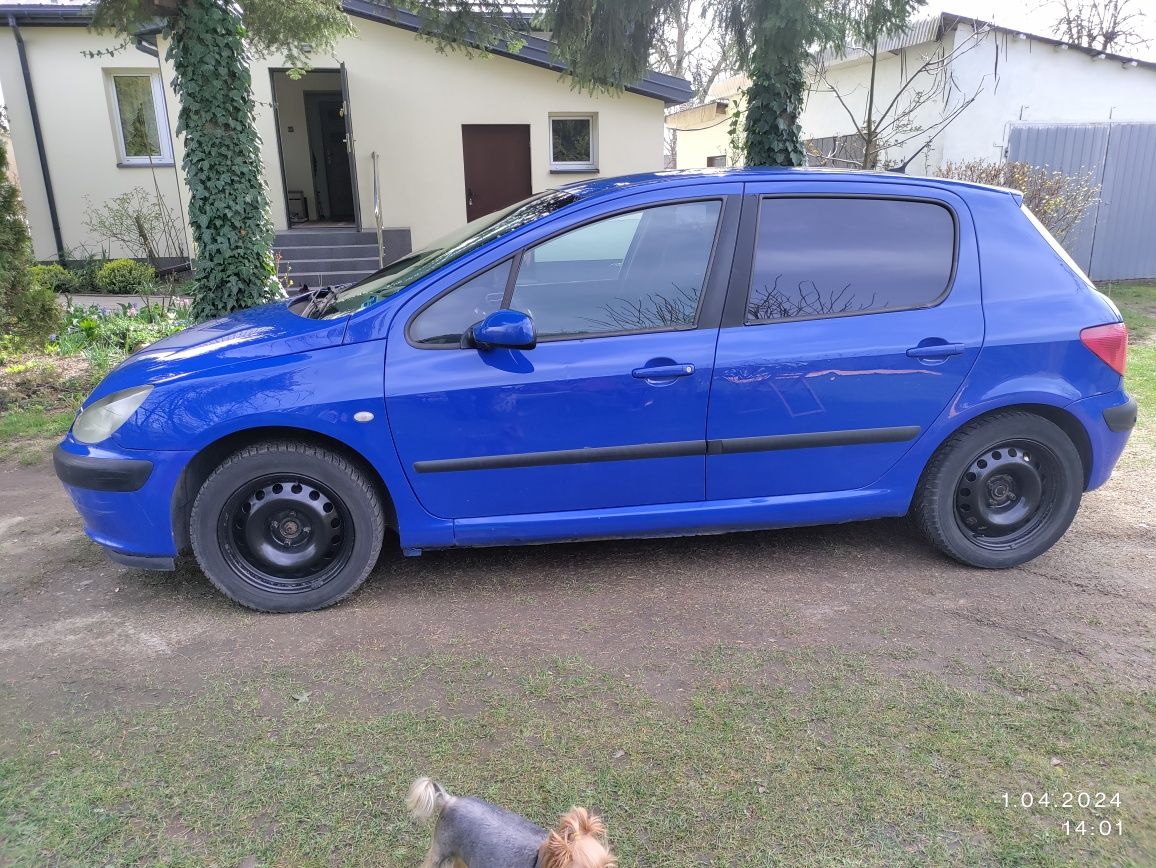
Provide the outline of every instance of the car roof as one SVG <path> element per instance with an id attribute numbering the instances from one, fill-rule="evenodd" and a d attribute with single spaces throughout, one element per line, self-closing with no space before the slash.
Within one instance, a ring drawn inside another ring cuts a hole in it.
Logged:
<path id="1" fill-rule="evenodd" d="M 839 182 L 876 183 L 881 185 L 916 184 L 950 190 L 962 195 L 969 191 L 997 192 L 1015 197 L 1023 195 L 1016 191 L 1004 188 L 944 178 L 913 176 L 892 172 L 866 171 L 852 171 L 836 169 L 769 167 L 677 169 L 581 181 L 560 187 L 581 199 L 586 200 L 621 192 L 625 189 L 653 185 L 679 186 L 687 183 L 758 182 L 798 181 L 804 179 L 834 184 Z"/>

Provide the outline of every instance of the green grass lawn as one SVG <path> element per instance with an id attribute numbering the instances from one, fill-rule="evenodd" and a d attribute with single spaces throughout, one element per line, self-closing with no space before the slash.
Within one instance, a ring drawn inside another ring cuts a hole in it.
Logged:
<path id="1" fill-rule="evenodd" d="M 1131 338 L 1126 379 L 1126 388 L 1137 400 L 1141 406 L 1141 429 L 1146 432 L 1152 430 L 1152 424 L 1146 421 L 1145 415 L 1156 410 L 1156 284 L 1110 284 L 1100 287 L 1119 307 L 1128 326 Z"/>
<path id="2" fill-rule="evenodd" d="M 290 669 L 214 686 L 191 704 L 28 727 L 5 751 L 0 767 L 0 854 L 11 864 L 236 864 L 247 855 L 273 865 L 417 865 L 429 838 L 403 815 L 404 790 L 418 774 L 433 774 L 457 792 L 479 794 L 533 817 L 548 818 L 579 802 L 604 814 L 623 865 L 708 865 L 1145 864 L 1156 848 L 1156 766 L 1151 762 L 1156 696 L 1100 684 L 1057 689 L 1050 674 L 1032 669 L 978 673 L 992 686 L 983 693 L 951 686 L 939 676 L 884 677 L 867 658 L 831 653 L 747 653 L 721 646 L 693 661 L 700 679 L 682 706 L 656 702 L 619 677 L 595 671 L 578 660 L 526 661 L 447 656 L 377 663 L 352 658 L 317 682 Z M 1019 806 L 1023 793 L 1121 792 L 1121 806 L 1090 809 Z M 1067 836 L 1063 820 L 1112 823 L 1111 836 Z"/>

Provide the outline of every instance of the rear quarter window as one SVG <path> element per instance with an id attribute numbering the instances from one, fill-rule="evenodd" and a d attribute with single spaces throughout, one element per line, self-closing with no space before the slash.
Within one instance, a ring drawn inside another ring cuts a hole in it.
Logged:
<path id="1" fill-rule="evenodd" d="M 767 197 L 760 202 L 752 276 L 746 315 L 748 324 L 862 314 L 935 306 L 947 295 L 955 268 L 957 234 L 954 214 L 943 204 L 920 200 L 856 197 Z"/>

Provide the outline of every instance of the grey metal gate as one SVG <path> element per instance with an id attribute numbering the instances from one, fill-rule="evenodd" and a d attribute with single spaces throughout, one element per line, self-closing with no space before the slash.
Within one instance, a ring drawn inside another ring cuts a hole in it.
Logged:
<path id="1" fill-rule="evenodd" d="M 1100 124 L 1014 124 L 1010 126 L 1007 159 L 1070 173 L 1091 172 L 1101 186 L 1100 201 L 1068 235 L 1063 246 L 1094 280 L 1118 280 L 1156 277 L 1156 123 L 1104 123 Z"/>

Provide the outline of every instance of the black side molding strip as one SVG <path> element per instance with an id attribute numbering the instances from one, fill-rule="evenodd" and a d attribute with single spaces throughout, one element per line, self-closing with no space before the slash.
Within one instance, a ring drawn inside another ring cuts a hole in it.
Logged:
<path id="1" fill-rule="evenodd" d="M 708 441 L 708 454 L 730 454 L 853 445 L 876 444 L 914 440 L 922 430 L 917 426 L 842 430 L 797 434 L 772 435 Z"/>
<path id="2" fill-rule="evenodd" d="M 112 459 L 83 456 L 68 452 L 57 446 L 53 454 L 54 469 L 61 482 L 67 485 L 91 490 L 115 492 L 130 492 L 139 490 L 152 474 L 153 462 L 142 459 Z"/>
<path id="3" fill-rule="evenodd" d="M 1123 404 L 1103 410 L 1103 416 L 1106 424 L 1111 431 L 1117 433 L 1129 431 L 1135 427 L 1138 415 L 1138 405 L 1135 399 L 1131 397 Z"/>
<path id="4" fill-rule="evenodd" d="M 837 446 L 900 442 L 916 439 L 921 430 L 917 425 L 885 428 L 857 429 L 799 434 L 774 435 L 706 441 L 700 440 L 624 446 L 601 447 L 460 458 L 426 460 L 415 462 L 413 466 L 416 473 L 429 473 L 545 466 L 628 460 L 742 453 Z"/>
<path id="5" fill-rule="evenodd" d="M 598 447 L 489 456 L 418 461 L 413 464 L 415 472 L 421 473 L 544 466 L 641 459 L 695 456 L 706 454 L 706 440 L 694 440 L 663 443 L 605 447 Z"/>

